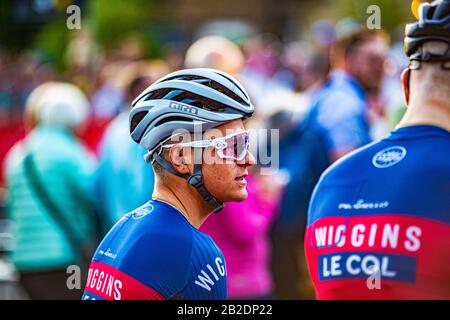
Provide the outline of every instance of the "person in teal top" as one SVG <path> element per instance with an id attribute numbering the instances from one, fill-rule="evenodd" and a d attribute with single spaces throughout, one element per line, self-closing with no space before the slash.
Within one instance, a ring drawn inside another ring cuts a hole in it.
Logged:
<path id="1" fill-rule="evenodd" d="M 95 218 L 92 205 L 92 174 L 95 164 L 94 159 L 75 138 L 74 131 L 82 125 L 88 116 L 88 103 L 83 93 L 76 87 L 70 84 L 53 82 L 41 85 L 34 90 L 28 99 L 26 107 L 26 118 L 33 127 L 25 139 L 17 143 L 8 153 L 6 161 L 7 196 L 7 211 L 11 224 L 11 231 L 13 242 L 9 257 L 19 271 L 21 283 L 31 299 L 79 299 L 81 295 L 80 290 L 69 290 L 66 285 L 68 275 L 66 271 L 69 265 L 82 265 L 82 247 L 91 240 L 95 230 Z M 49 201 L 58 209 L 52 211 Z M 32 181 L 32 176 L 37 177 L 38 183 Z M 40 185 L 43 191 L 38 188 L 36 184 Z"/>

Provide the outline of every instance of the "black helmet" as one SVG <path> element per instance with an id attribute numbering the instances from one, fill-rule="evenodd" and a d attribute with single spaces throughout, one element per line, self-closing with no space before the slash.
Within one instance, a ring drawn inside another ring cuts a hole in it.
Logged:
<path id="1" fill-rule="evenodd" d="M 419 20 L 414 23 L 407 24 L 405 30 L 405 38 L 404 42 L 405 46 L 405 51 L 410 60 L 427 61 L 446 61 L 450 60 L 450 50 L 448 49 L 444 54 L 438 55 L 422 51 L 422 45 L 428 41 L 439 41 L 447 43 L 450 49 L 450 0 L 438 0 L 431 3 L 425 3 L 419 6 Z"/>

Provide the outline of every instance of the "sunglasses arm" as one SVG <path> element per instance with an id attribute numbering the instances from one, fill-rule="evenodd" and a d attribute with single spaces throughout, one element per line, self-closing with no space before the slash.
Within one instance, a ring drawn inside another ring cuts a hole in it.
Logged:
<path id="1" fill-rule="evenodd" d="M 172 144 L 164 145 L 161 147 L 166 148 L 170 148 L 174 146 L 188 147 L 199 148 L 206 148 L 212 146 L 213 146 L 213 142 L 209 140 L 201 140 L 197 141 L 193 141 L 191 142 Z"/>

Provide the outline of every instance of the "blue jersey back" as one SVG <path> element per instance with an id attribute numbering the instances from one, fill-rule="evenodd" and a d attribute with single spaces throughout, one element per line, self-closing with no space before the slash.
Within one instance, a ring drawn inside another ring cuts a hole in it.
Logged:
<path id="1" fill-rule="evenodd" d="M 397 129 L 386 138 L 358 150 L 334 164 L 323 174 L 313 194 L 308 213 L 308 224 L 305 239 L 305 247 L 310 272 L 316 289 L 317 297 L 324 299 L 361 299 L 365 298 L 388 299 L 423 299 L 450 298 L 450 257 L 448 253 L 450 249 L 450 133 L 443 129 L 429 125 L 417 125 Z M 371 267 L 381 272 L 381 285 L 379 290 L 371 290 L 367 285 L 367 278 L 372 275 Z"/>
<path id="2" fill-rule="evenodd" d="M 83 298 L 89 299 L 227 299 L 227 293 L 225 261 L 223 254 L 210 237 L 193 227 L 180 212 L 168 204 L 158 201 L 151 201 L 123 217 L 109 232 L 99 246 L 92 261 L 89 271 L 88 279 Z"/>
<path id="3" fill-rule="evenodd" d="M 339 212 L 347 212 L 342 208 L 347 204 L 355 204 L 360 200 L 367 202 L 388 202 L 390 212 L 419 216 L 450 224 L 450 134 L 446 131 L 435 126 L 422 125 L 416 126 L 403 127 L 392 132 L 387 138 L 362 148 L 338 161 L 324 173 L 315 191 L 315 197 L 311 203 L 308 220 L 308 224 L 325 215 L 333 215 Z M 367 208 L 373 210 L 363 210 L 364 214 L 386 212 L 381 208 Z M 330 202 L 331 198 L 339 202 L 335 209 Z M 332 206 L 324 209 L 324 205 Z"/>

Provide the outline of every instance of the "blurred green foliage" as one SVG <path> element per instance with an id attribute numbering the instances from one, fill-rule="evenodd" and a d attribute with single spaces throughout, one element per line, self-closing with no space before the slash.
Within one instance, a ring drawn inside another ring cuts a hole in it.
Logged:
<path id="1" fill-rule="evenodd" d="M 33 2 L 14 2 L 14 0 L 4 0 L 0 2 L 0 46 L 8 50 L 14 55 L 23 50 L 31 49 L 40 58 L 42 62 L 50 62 L 54 64 L 56 68 L 60 70 L 64 69 L 64 53 L 69 39 L 68 34 L 69 31 L 66 26 L 66 7 L 61 8 L 57 7 L 50 13 L 40 14 L 35 9 Z"/>
<path id="2" fill-rule="evenodd" d="M 39 33 L 37 34 L 35 40 L 34 38 L 32 49 L 38 53 L 45 62 L 49 61 L 53 63 L 57 70 L 61 71 L 65 69 L 66 65 L 66 48 L 68 43 L 70 30 L 65 27 L 65 21 L 55 21 L 45 25 Z M 61 26 L 62 23 L 64 27 Z"/>
<path id="3" fill-rule="evenodd" d="M 94 1 L 81 1 L 81 28 L 89 28 L 93 33 L 95 40 L 100 47 L 108 49 L 115 48 L 120 45 L 123 40 L 132 37 L 140 42 L 146 56 L 155 57 L 162 56 L 162 45 L 153 26 L 170 20 L 170 16 L 166 16 L 163 10 L 165 1 L 151 0 L 135 0 L 131 1 L 117 0 L 96 0 Z M 66 26 L 66 20 L 69 16 L 65 11 L 66 7 L 76 2 L 67 0 L 63 1 L 59 0 L 54 1 L 56 13 L 47 17 L 41 16 L 38 12 L 32 13 L 31 19 L 16 19 L 18 4 L 11 0 L 1 0 L 0 5 L 0 45 L 13 52 L 28 49 L 35 49 L 56 60 L 54 61 L 59 68 L 64 66 L 64 52 L 68 43 L 70 32 L 77 32 L 73 30 L 68 30 Z M 27 8 L 28 12 L 34 10 L 31 1 Z"/>
<path id="4" fill-rule="evenodd" d="M 81 4 L 82 28 L 89 28 L 99 48 L 110 49 L 116 48 L 132 37 L 140 43 L 145 56 L 155 58 L 163 55 L 164 41 L 171 37 L 183 37 L 184 26 L 176 19 L 184 13 L 177 10 L 178 6 L 174 5 L 179 0 L 53 0 L 56 5 L 56 14 L 50 18 L 41 17 L 37 14 L 33 15 L 31 20 L 23 19 L 19 21 L 12 18 L 12 11 L 14 0 L 0 0 L 0 45 L 14 51 L 37 48 L 53 59 L 58 68 L 64 68 L 65 52 L 72 31 L 66 28 L 66 20 L 68 16 L 65 12 L 66 7 L 75 2 Z M 346 17 L 350 17 L 364 24 L 370 15 L 366 9 L 371 5 L 378 5 L 381 10 L 381 25 L 382 29 L 401 38 L 405 22 L 409 22 L 414 20 L 410 7 L 412 0 L 344 0 L 302 1 L 298 0 L 307 10 L 289 13 L 293 15 L 300 15 L 304 14 L 315 19 L 330 19 L 337 21 Z M 313 22 L 307 19 L 297 19 L 305 24 Z M 204 16 L 204 22 L 209 22 L 209 16 Z M 239 6 L 249 5 L 243 2 Z"/>
<path id="5" fill-rule="evenodd" d="M 133 38 L 140 42 L 146 56 L 156 57 L 161 55 L 161 45 L 151 31 L 151 26 L 161 20 L 161 7 L 162 1 L 154 0 L 135 0 L 131 1 L 115 0 L 100 0 L 89 2 L 89 22 L 94 34 L 94 36 L 100 46 L 106 48 L 116 48 L 124 39 Z"/>
<path id="6" fill-rule="evenodd" d="M 385 31 L 391 33 L 396 32 L 398 28 L 404 28 L 405 23 L 414 21 L 415 19 L 411 11 L 411 0 L 340 0 L 336 1 L 330 1 L 330 2 L 334 8 L 333 11 L 339 17 L 350 17 L 358 21 L 364 25 L 371 13 L 367 13 L 367 8 L 372 5 L 376 5 L 380 7 L 381 23 L 381 28 Z"/>

